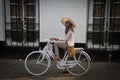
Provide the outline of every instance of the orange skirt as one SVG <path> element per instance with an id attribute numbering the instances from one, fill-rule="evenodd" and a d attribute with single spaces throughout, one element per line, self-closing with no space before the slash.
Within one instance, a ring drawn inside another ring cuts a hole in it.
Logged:
<path id="1" fill-rule="evenodd" d="M 68 57 L 74 57 L 75 53 L 74 46 L 69 46 L 67 47 Z"/>

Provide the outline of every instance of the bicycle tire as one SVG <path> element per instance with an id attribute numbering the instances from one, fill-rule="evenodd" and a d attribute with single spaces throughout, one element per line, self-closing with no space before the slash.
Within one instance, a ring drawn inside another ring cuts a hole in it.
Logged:
<path id="1" fill-rule="evenodd" d="M 32 75 L 35 75 L 36 76 L 44 74 L 48 69 L 50 67 L 51 63 L 50 57 L 46 54 L 41 51 L 34 51 L 30 53 L 29 53 L 26 58 L 25 61 L 25 67 L 28 72 Z"/>
<path id="2" fill-rule="evenodd" d="M 75 63 L 76 65 L 72 67 L 67 66 L 66 68 L 70 74 L 77 76 L 79 76 L 83 75 L 89 70 L 90 64 L 91 59 L 90 58 L 88 54 L 84 51 L 80 51 L 76 53 L 75 54 L 74 60 L 75 60 L 73 64 L 72 62 L 73 66 Z M 67 63 L 66 62 L 66 64 L 67 64 Z M 70 65 L 71 65 L 71 64 L 70 63 Z"/>

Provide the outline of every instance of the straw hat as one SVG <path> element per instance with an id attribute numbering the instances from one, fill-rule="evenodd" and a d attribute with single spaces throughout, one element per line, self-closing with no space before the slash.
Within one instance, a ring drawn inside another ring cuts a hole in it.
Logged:
<path id="1" fill-rule="evenodd" d="M 71 27 L 76 28 L 76 24 L 75 23 L 72 19 L 65 17 L 63 17 L 61 21 L 61 22 L 65 27 L 65 22 L 68 21 L 72 23 L 74 25 Z"/>

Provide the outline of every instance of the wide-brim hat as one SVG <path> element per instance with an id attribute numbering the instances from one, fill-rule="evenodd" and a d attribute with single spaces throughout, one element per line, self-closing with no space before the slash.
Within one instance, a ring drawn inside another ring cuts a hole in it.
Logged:
<path id="1" fill-rule="evenodd" d="M 65 22 L 67 21 L 71 22 L 73 26 L 71 27 L 76 28 L 76 24 L 75 23 L 71 18 L 63 17 L 61 21 L 61 22 L 65 27 Z"/>

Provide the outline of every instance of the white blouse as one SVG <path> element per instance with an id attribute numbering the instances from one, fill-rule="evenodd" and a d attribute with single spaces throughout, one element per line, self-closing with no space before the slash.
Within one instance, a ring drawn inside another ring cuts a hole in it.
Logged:
<path id="1" fill-rule="evenodd" d="M 74 46 L 74 35 L 73 31 L 69 30 L 67 34 L 65 35 L 65 39 L 59 39 L 59 41 L 66 41 L 69 47 L 70 46 Z"/>

